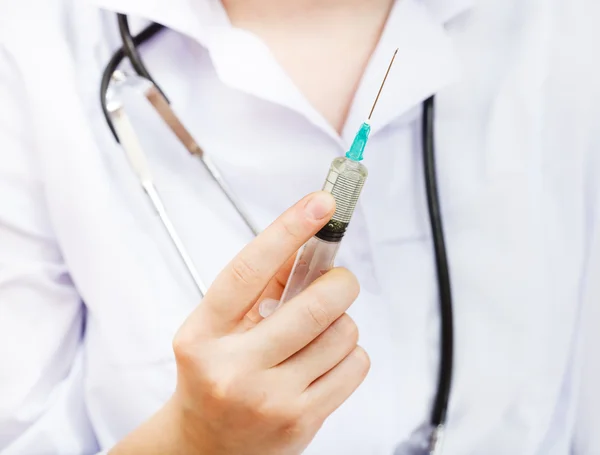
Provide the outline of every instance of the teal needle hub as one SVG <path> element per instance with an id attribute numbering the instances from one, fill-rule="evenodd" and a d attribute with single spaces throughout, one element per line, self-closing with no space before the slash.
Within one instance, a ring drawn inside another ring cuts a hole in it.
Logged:
<path id="1" fill-rule="evenodd" d="M 371 130 L 371 126 L 368 122 L 364 122 L 361 126 L 353 141 L 352 145 L 346 155 L 348 159 L 359 162 L 363 160 L 363 156 L 364 152 L 369 136 Z"/>

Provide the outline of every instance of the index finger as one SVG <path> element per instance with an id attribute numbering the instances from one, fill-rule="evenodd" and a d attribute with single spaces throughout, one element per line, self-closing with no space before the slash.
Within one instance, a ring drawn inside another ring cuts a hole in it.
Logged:
<path id="1" fill-rule="evenodd" d="M 196 311 L 203 319 L 203 325 L 207 325 L 214 331 L 227 332 L 241 321 L 262 293 L 272 278 L 294 253 L 332 218 L 336 203 L 330 193 L 320 191 L 312 194 L 304 198 L 285 212 L 241 251 L 217 277 Z"/>

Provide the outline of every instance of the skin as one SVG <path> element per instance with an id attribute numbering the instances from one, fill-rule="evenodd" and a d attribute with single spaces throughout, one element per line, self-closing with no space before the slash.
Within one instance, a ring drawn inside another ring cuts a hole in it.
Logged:
<path id="1" fill-rule="evenodd" d="M 292 455 L 302 453 L 325 421 L 362 383 L 370 367 L 368 355 L 358 344 L 358 328 L 346 312 L 358 295 L 359 286 L 355 277 L 345 269 L 333 269 L 266 320 L 258 312 L 259 303 L 266 298 L 279 299 L 298 249 L 333 216 L 335 203 L 330 194 L 319 192 L 308 196 L 290 208 L 233 259 L 214 282 L 205 298 L 179 330 L 173 343 L 178 373 L 177 388 L 170 400 L 150 419 L 113 448 L 111 455 L 139 454 L 216 455 Z M 222 0 L 233 25 L 248 30 L 261 38 L 302 93 L 339 133 L 342 129 L 357 87 L 371 55 L 376 46 L 393 2 L 389 0 Z"/>

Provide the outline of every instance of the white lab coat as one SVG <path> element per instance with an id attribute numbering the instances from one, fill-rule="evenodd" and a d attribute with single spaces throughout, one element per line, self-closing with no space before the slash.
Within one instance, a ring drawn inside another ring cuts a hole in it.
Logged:
<path id="1" fill-rule="evenodd" d="M 599 9 L 597 0 L 401 0 L 396 3 L 382 39 L 359 88 L 343 133 L 340 137 L 304 99 L 257 37 L 231 27 L 216 0 L 22 0 L 0 3 L 0 453 L 5 454 L 90 454 L 105 450 L 151 415 L 169 397 L 176 380 L 170 339 L 200 298 L 102 118 L 98 94 L 101 71 L 119 42 L 112 11 L 121 10 L 144 19 L 159 20 L 172 28 L 142 49 L 147 65 L 201 145 L 209 152 L 262 228 L 301 196 L 320 187 L 330 161 L 346 149 L 367 111 L 392 50 L 399 46 L 398 59 L 373 121 L 374 129 L 365 162 L 371 174 L 338 260 L 360 279 L 363 292 L 351 311 L 361 330 L 361 343 L 371 355 L 373 368 L 366 382 L 326 423 L 306 454 L 392 455 L 427 419 L 434 391 L 438 359 L 438 321 L 435 272 L 423 189 L 420 135 L 421 101 L 438 92 L 436 132 L 439 179 L 455 299 L 456 363 L 445 455 L 595 455 L 600 454 L 598 368 L 593 346 L 598 340 L 598 218 L 600 168 Z M 169 213 L 204 279 L 208 283 L 252 236 L 203 171 L 144 105 L 133 99 L 129 107 Z"/>

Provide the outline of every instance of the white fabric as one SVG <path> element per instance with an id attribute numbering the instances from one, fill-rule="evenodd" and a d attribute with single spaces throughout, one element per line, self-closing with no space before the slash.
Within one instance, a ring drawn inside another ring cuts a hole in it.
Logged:
<path id="1" fill-rule="evenodd" d="M 188 127 L 215 161 L 261 227 L 303 195 L 320 187 L 330 161 L 345 151 L 368 109 L 392 49 L 401 49 L 376 115 L 365 162 L 371 173 L 337 263 L 355 271 L 364 290 L 351 311 L 361 330 L 361 343 L 371 355 L 373 368 L 364 385 L 323 427 L 306 454 L 390 455 L 401 450 L 427 419 L 435 386 L 439 351 L 436 283 L 422 178 L 420 133 L 421 101 L 438 92 L 436 123 L 439 177 L 455 301 L 456 363 L 445 455 L 595 455 L 600 453 L 598 363 L 593 346 L 598 343 L 598 250 L 599 110 L 599 3 L 595 0 L 399 0 L 362 82 L 341 138 L 309 104 L 256 36 L 231 27 L 216 0 L 79 0 L 0 1 L 0 452 L 4 454 L 89 454 L 109 448 L 158 409 L 172 391 L 176 377 L 170 339 L 198 299 L 195 289 L 103 120 L 98 100 L 100 74 L 119 41 L 112 10 L 122 10 L 144 20 L 159 20 L 173 28 L 143 48 L 144 59 Z M 195 159 L 189 156 L 145 105 L 133 103 L 128 110 L 142 138 L 162 197 L 204 280 L 209 283 L 251 236 Z"/>

